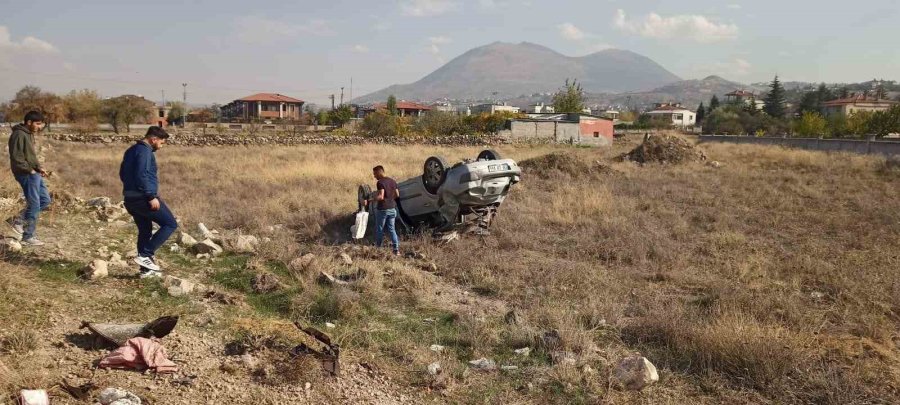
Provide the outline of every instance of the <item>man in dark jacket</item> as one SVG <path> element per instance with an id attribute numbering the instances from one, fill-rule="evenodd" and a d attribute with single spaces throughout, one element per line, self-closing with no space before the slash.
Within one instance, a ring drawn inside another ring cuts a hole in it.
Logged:
<path id="1" fill-rule="evenodd" d="M 10 137 L 8 147 L 12 172 L 15 178 L 22 188 L 26 199 L 26 207 L 20 215 L 12 219 L 11 223 L 16 233 L 20 234 L 24 245 L 40 246 L 45 244 L 36 238 L 35 234 L 39 213 L 49 207 L 51 200 L 49 193 L 43 178 L 48 175 L 39 162 L 35 149 L 34 135 L 44 128 L 44 117 L 39 111 L 30 111 L 24 116 L 23 123 L 15 126 Z"/>
<path id="2" fill-rule="evenodd" d="M 177 228 L 177 223 L 172 213 L 159 196 L 157 166 L 154 153 L 164 145 L 169 136 L 161 127 L 150 127 L 144 139 L 132 146 L 125 152 L 120 169 L 120 178 L 123 184 L 123 192 L 125 207 L 132 216 L 138 229 L 137 256 L 134 261 L 141 266 L 140 278 L 161 277 L 161 270 L 154 257 L 155 253 Z M 152 223 L 158 224 L 159 228 L 156 233 L 152 233 Z"/>

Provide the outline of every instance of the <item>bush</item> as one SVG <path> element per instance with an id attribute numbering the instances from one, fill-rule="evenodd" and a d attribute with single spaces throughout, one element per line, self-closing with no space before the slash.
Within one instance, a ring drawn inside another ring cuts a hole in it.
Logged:
<path id="1" fill-rule="evenodd" d="M 441 112 L 429 112 L 417 119 L 413 126 L 416 132 L 428 135 L 437 136 L 450 136 L 456 134 L 464 134 L 472 131 L 467 125 L 463 117 L 456 114 Z"/>
<path id="2" fill-rule="evenodd" d="M 810 112 L 805 112 L 801 118 L 794 123 L 794 133 L 803 137 L 817 137 L 826 135 L 828 122 L 818 113 Z"/>
<path id="3" fill-rule="evenodd" d="M 400 118 L 381 111 L 376 111 L 365 116 L 360 127 L 367 137 L 381 138 L 396 137 L 402 135 L 402 127 Z"/>

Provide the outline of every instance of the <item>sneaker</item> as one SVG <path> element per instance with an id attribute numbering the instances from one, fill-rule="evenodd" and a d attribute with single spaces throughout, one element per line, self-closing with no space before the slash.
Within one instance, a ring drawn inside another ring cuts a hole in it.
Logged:
<path id="1" fill-rule="evenodd" d="M 24 226 L 18 218 L 14 217 L 6 221 L 8 225 L 12 228 L 18 239 L 22 238 L 24 231 Z"/>
<path id="2" fill-rule="evenodd" d="M 46 244 L 34 237 L 30 238 L 26 239 L 21 242 L 23 245 L 36 246 L 42 246 Z"/>
<path id="3" fill-rule="evenodd" d="M 152 271 L 159 272 L 161 269 L 151 258 L 147 257 L 137 256 L 133 261 L 144 269 L 150 270 Z"/>
<path id="4" fill-rule="evenodd" d="M 163 274 L 159 271 L 149 270 L 144 271 L 143 268 L 139 275 L 139 278 L 142 279 L 161 278 Z"/>

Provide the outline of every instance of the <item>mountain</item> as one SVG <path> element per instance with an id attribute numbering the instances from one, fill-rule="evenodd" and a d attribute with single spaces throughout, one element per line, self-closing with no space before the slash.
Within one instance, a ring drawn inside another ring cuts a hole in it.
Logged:
<path id="1" fill-rule="evenodd" d="M 580 57 L 569 57 L 543 46 L 525 42 L 517 44 L 497 42 L 465 52 L 420 80 L 411 84 L 395 85 L 358 98 L 353 102 L 362 103 L 381 102 L 393 93 L 398 99 L 428 101 L 446 98 L 464 100 L 502 99 L 526 94 L 554 92 L 562 86 L 566 79 L 577 79 L 586 92 L 618 92 L 647 90 L 678 81 L 678 77 L 647 57 L 625 50 L 610 49 Z"/>
<path id="2" fill-rule="evenodd" d="M 707 104 L 713 95 L 717 95 L 720 101 L 724 101 L 724 94 L 737 90 L 746 90 L 759 94 L 767 92 L 766 88 L 730 81 L 718 76 L 710 76 L 699 80 L 686 80 L 673 83 L 645 92 L 634 92 L 611 95 L 600 95 L 596 97 L 588 97 L 588 103 L 594 102 L 605 104 L 636 108 L 651 106 L 656 103 L 669 102 L 677 102 L 693 109 L 697 108 L 701 102 Z"/>

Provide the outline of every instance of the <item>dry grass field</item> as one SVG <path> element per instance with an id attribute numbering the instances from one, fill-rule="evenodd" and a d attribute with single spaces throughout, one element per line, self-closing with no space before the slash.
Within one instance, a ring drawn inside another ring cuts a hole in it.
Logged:
<path id="1" fill-rule="evenodd" d="M 468 237 L 442 247 L 421 236 L 404 239 L 402 250 L 420 252 L 436 265 L 439 283 L 433 282 L 414 266 L 370 252 L 362 264 L 370 276 L 352 291 L 335 290 L 316 285 L 312 276 L 292 274 L 288 289 L 248 329 L 261 335 L 267 322 L 283 319 L 338 323 L 335 333 L 350 358 L 364 360 L 430 401 L 472 403 L 899 403 L 900 394 L 900 167 L 884 158 L 831 154 L 746 145 L 707 144 L 699 145 L 721 168 L 697 163 L 642 166 L 613 159 L 636 144 L 618 141 L 612 149 L 501 146 L 500 151 L 527 167 L 523 181 L 514 188 L 488 238 Z M 477 148 L 364 146 L 166 148 L 158 153 L 162 194 L 187 230 L 199 221 L 216 228 L 259 234 L 270 225 L 283 224 L 291 231 L 243 262 L 283 267 L 305 252 L 331 252 L 333 223 L 343 224 L 355 208 L 355 185 L 370 181 L 370 167 L 380 163 L 398 180 L 419 174 L 424 157 L 437 153 L 452 159 L 476 156 Z M 118 164 L 126 145 L 53 144 L 44 154 L 57 175 L 50 187 L 84 197 L 119 195 Z M 609 389 L 606 379 L 612 364 L 631 351 L 639 351 L 660 369 L 660 382 L 639 393 Z M 434 390 L 424 370 L 436 355 L 427 349 L 434 342 L 448 347 L 441 360 L 450 377 Z M 467 361 L 481 357 L 519 366 L 516 372 L 474 373 L 466 370 Z M 458 302 L 431 298 L 449 285 L 467 291 L 462 301 L 484 306 L 480 312 L 460 309 Z M 225 260 L 212 279 L 240 293 L 230 278 L 244 270 L 231 267 Z M 0 297 L 0 319 L 28 330 L 27 323 L 9 315 L 12 300 Z M 554 352 L 571 352 L 577 366 L 554 365 Z M 535 350 L 527 360 L 516 357 L 511 351 L 527 345 Z M 522 315 L 519 323 L 503 322 L 507 308 Z M 554 329 L 560 340 L 551 347 L 540 337 Z M 12 179 L 2 176 L 3 194 L 15 194 Z"/>

